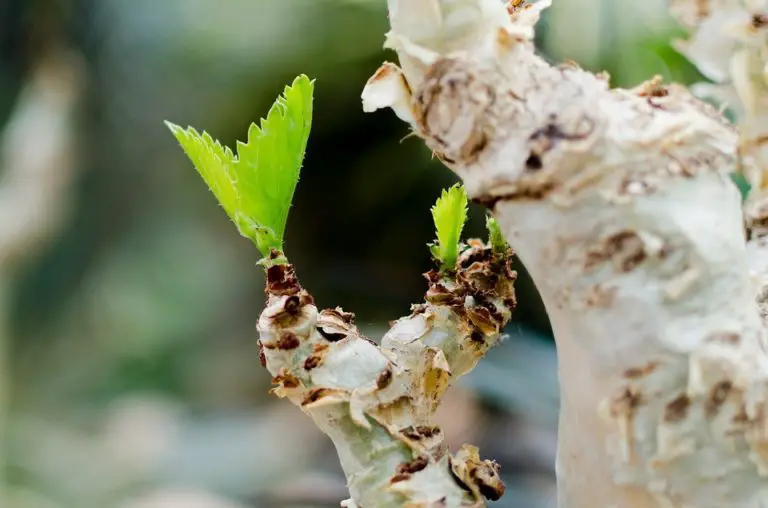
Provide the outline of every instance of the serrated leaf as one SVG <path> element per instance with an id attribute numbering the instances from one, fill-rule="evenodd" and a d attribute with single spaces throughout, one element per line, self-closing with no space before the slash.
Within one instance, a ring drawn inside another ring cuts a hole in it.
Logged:
<path id="1" fill-rule="evenodd" d="M 501 254 L 505 253 L 507 250 L 507 242 L 497 221 L 492 216 L 486 216 L 486 225 L 489 235 L 489 242 L 494 253 Z"/>
<path id="2" fill-rule="evenodd" d="M 237 190 L 232 176 L 234 160 L 235 158 L 230 149 L 223 147 L 218 141 L 214 141 L 208 133 L 204 132 L 200 134 L 193 128 L 184 129 L 177 125 L 165 122 L 172 132 L 197 170 L 229 216 L 233 217 L 237 201 Z"/>
<path id="3" fill-rule="evenodd" d="M 251 123 L 246 142 L 237 142 L 237 156 L 205 133 L 201 135 L 191 127 L 186 130 L 167 122 L 169 127 L 196 168 L 242 235 L 252 240 L 264 256 L 268 256 L 272 248 L 282 252 L 283 238 L 288 214 L 303 161 L 312 121 L 314 82 L 303 75 L 296 78 L 292 85 L 286 87 L 282 96 L 277 99 L 259 125 Z"/>
<path id="4" fill-rule="evenodd" d="M 259 126 L 252 124 L 249 130 L 247 143 L 237 143 L 237 160 L 234 165 L 240 196 L 239 208 L 244 215 L 262 227 L 271 230 L 271 234 L 261 234 L 264 245 L 258 246 L 266 256 L 270 248 L 282 249 L 283 236 L 292 198 L 297 184 L 311 126 L 313 83 L 304 75 L 295 80 L 292 86 L 286 88 L 283 96 L 279 97 Z"/>
<path id="5" fill-rule="evenodd" d="M 430 245 L 430 250 L 434 258 L 441 263 L 441 269 L 451 271 L 455 269 L 459 252 L 460 236 L 467 218 L 467 208 L 468 200 L 464 187 L 457 184 L 447 190 L 443 190 L 441 196 L 431 210 L 436 229 L 438 242 Z"/>

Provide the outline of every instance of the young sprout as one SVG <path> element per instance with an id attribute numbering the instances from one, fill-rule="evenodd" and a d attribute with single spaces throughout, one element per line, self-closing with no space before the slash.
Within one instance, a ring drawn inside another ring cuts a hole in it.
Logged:
<path id="1" fill-rule="evenodd" d="M 237 142 L 237 155 L 204 132 L 200 134 L 192 127 L 184 129 L 170 122 L 166 123 L 210 189 L 243 236 L 253 241 L 266 259 L 273 250 L 282 253 L 284 233 L 288 214 L 304 157 L 312 120 L 314 81 L 301 74 L 277 99 L 260 125 L 251 124 L 246 143 Z"/>
<path id="2" fill-rule="evenodd" d="M 486 226 L 489 236 L 489 242 L 491 245 L 492 249 L 495 254 L 503 255 L 507 252 L 508 246 L 505 238 L 497 221 L 492 216 L 486 216 Z"/>
<path id="3" fill-rule="evenodd" d="M 441 271 L 450 272 L 455 271 L 460 247 L 460 236 L 467 218 L 467 208 L 468 200 L 464 187 L 458 184 L 447 190 L 443 190 L 442 195 L 431 209 L 436 229 L 437 239 L 436 243 L 429 244 L 430 251 L 435 260 L 439 262 Z"/>

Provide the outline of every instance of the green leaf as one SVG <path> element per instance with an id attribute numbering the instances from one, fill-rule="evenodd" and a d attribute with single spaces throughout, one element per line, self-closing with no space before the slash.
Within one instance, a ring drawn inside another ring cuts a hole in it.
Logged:
<path id="1" fill-rule="evenodd" d="M 229 148 L 224 148 L 218 141 L 214 141 L 208 133 L 204 132 L 200 134 L 193 128 L 184 129 L 167 121 L 166 123 L 183 148 L 195 167 L 230 217 L 234 216 L 237 199 L 237 192 L 233 176 L 234 156 Z"/>
<path id="2" fill-rule="evenodd" d="M 507 242 L 497 221 L 492 216 L 486 216 L 486 225 L 489 235 L 489 242 L 491 245 L 493 252 L 497 254 L 503 254 L 507 252 Z"/>
<path id="3" fill-rule="evenodd" d="M 260 124 L 251 123 L 246 142 L 237 142 L 237 156 L 206 133 L 200 134 L 192 128 L 184 129 L 171 123 L 167 124 L 196 168 L 242 235 L 254 242 L 265 257 L 274 249 L 282 252 L 284 232 L 290 207 L 303 161 L 312 121 L 314 82 L 302 74 L 278 98 Z"/>
<path id="4" fill-rule="evenodd" d="M 447 190 L 443 190 L 441 196 L 431 210 L 435 224 L 438 243 L 429 245 L 431 253 L 436 260 L 441 263 L 441 269 L 449 271 L 455 270 L 459 252 L 460 235 L 467 218 L 467 208 L 468 200 L 464 187 L 457 184 Z"/>

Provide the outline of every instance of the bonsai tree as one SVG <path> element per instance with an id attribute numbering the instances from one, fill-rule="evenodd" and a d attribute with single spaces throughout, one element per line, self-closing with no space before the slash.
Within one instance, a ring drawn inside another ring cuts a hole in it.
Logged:
<path id="1" fill-rule="evenodd" d="M 459 239 L 466 219 L 468 199 L 463 187 L 457 185 L 443 192 L 432 210 L 438 240 L 429 246 L 437 266 L 426 275 L 427 289 L 424 302 L 413 306 L 411 314 L 395 322 L 378 344 L 363 336 L 354 323 L 354 315 L 339 308 L 318 310 L 310 293 L 302 287 L 282 247 L 285 227 L 311 127 L 313 82 L 301 75 L 280 96 L 260 125 L 251 124 L 246 142 L 237 144 L 236 154 L 204 133 L 168 125 L 242 236 L 251 239 L 263 257 L 259 262 L 266 272 L 267 305 L 258 322 L 260 359 L 277 385 L 272 392 L 295 403 L 334 441 L 353 496 L 345 506 L 415 506 L 442 500 L 446 506 L 475 505 L 485 498 L 498 499 L 504 491 L 495 462 L 480 459 L 477 449 L 467 445 L 452 456 L 444 446 L 442 432 L 431 419 L 451 381 L 469 371 L 497 343 L 516 303 L 513 284 L 516 275 L 510 268 L 511 253 L 495 220 L 488 217 L 489 241 L 471 240 L 465 244 Z"/>
<path id="2" fill-rule="evenodd" d="M 476 507 L 503 494 L 495 463 L 480 459 L 476 448 L 467 445 L 451 455 L 431 418 L 449 383 L 468 371 L 496 344 L 515 304 L 508 240 L 531 274 L 546 305 L 557 341 L 562 402 L 557 470 L 560 507 L 758 507 L 768 503 L 768 361 L 765 325 L 767 268 L 764 143 L 768 126 L 768 86 L 765 79 L 768 3 L 748 0 L 672 0 L 673 12 L 693 34 L 680 48 L 716 83 L 697 87 L 696 92 L 727 99 L 737 115 L 737 126 L 684 87 L 654 78 L 631 90 L 611 89 L 607 75 L 594 75 L 571 63 L 552 66 L 534 52 L 534 26 L 549 1 L 451 0 L 388 0 L 391 27 L 385 46 L 396 52 L 400 64 L 385 63 L 368 82 L 362 94 L 366 112 L 389 106 L 464 183 L 444 192 L 432 210 L 438 239 L 430 248 L 437 266 L 428 273 L 425 300 L 392 326 L 378 345 L 361 336 L 351 314 L 338 308 L 319 311 L 300 283 L 281 243 L 311 121 L 313 82 L 300 76 L 235 153 L 194 130 L 170 127 L 242 235 L 257 244 L 267 276 L 267 306 L 258 321 L 262 362 L 274 377 L 274 393 L 299 405 L 334 442 L 349 483 L 348 507 Z M 489 240 L 459 242 L 468 199 L 489 207 Z M 745 179 L 752 189 L 744 207 L 732 175 Z"/>

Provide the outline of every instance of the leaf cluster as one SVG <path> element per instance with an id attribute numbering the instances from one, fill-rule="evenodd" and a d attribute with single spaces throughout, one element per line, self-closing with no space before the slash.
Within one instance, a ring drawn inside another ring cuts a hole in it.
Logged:
<path id="1" fill-rule="evenodd" d="M 314 81 L 301 74 L 293 82 L 275 102 L 259 125 L 252 123 L 249 129 L 246 142 L 238 142 L 236 154 L 206 133 L 200 133 L 191 127 L 184 129 L 170 122 L 166 123 L 222 207 L 244 237 L 251 239 L 266 258 L 273 249 L 282 253 L 284 232 L 291 203 L 299 177 L 312 122 Z"/>

